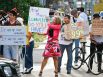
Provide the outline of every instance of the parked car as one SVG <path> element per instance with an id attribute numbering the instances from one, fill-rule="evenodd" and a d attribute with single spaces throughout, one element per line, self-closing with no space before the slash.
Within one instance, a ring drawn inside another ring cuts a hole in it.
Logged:
<path id="1" fill-rule="evenodd" d="M 18 64 L 10 60 L 2 58 L 0 58 L 0 77 L 21 77 L 19 66 Z"/>

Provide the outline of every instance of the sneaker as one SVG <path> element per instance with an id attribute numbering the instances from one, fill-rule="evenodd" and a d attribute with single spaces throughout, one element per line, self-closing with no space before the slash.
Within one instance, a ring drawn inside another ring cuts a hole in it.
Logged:
<path id="1" fill-rule="evenodd" d="M 76 62 L 73 64 L 76 66 L 78 66 L 78 63 Z"/>
<path id="2" fill-rule="evenodd" d="M 32 69 L 33 70 L 32 66 L 31 68 L 24 70 L 26 71 L 22 73 L 24 74 L 31 74 Z"/>
<path id="3" fill-rule="evenodd" d="M 71 74 L 71 71 L 67 71 L 67 74 Z"/>

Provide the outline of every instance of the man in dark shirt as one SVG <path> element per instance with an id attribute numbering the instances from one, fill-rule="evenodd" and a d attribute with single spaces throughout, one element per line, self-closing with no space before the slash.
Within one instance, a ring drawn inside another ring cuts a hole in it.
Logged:
<path id="1" fill-rule="evenodd" d="M 17 52 L 16 54 L 18 46 L 14 45 L 4 45 L 3 56 L 6 58 L 10 59 L 14 61 L 16 61 L 17 56 Z M 17 13 L 14 11 L 10 11 L 8 14 L 9 19 L 3 24 L 6 26 L 16 26 L 16 25 L 20 26 L 22 25 L 18 22 L 20 21 L 17 21 L 16 17 L 17 19 Z"/>

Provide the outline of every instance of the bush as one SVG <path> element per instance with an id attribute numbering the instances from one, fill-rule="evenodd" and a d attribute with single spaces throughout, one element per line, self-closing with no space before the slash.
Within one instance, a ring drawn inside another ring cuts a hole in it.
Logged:
<path id="1" fill-rule="evenodd" d="M 19 10 L 20 16 L 24 18 L 24 23 L 27 24 L 28 22 L 29 10 L 30 6 L 40 7 L 42 5 L 39 4 L 39 0 L 17 0 L 16 3 L 17 9 Z"/>
<path id="2" fill-rule="evenodd" d="M 42 43 L 46 38 L 46 36 L 42 35 L 38 35 L 37 33 L 33 33 L 33 37 L 35 41 L 35 48 L 39 47 L 41 41 Z"/>

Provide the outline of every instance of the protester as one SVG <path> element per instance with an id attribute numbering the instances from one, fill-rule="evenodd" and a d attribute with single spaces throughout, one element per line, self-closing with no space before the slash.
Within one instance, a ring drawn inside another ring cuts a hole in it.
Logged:
<path id="1" fill-rule="evenodd" d="M 84 12 L 84 8 L 82 6 L 79 11 L 80 11 L 80 12 L 79 16 L 85 20 L 86 21 L 88 21 L 88 17 L 86 13 Z"/>
<path id="2" fill-rule="evenodd" d="M 61 21 L 59 17 L 53 17 L 53 22 L 48 24 L 48 28 L 47 33 L 43 34 L 45 35 L 49 36 L 48 37 L 47 43 L 45 47 L 44 53 L 43 54 L 44 58 L 42 63 L 40 71 L 39 76 L 43 76 L 42 75 L 43 70 L 47 63 L 49 57 L 52 57 L 54 61 L 55 71 L 55 77 L 58 77 L 58 57 L 61 56 L 60 50 L 59 46 L 58 41 L 59 32 L 61 27 Z"/>
<path id="3" fill-rule="evenodd" d="M 86 38 L 89 34 L 89 23 L 87 14 L 84 12 L 84 8 L 82 7 L 81 6 L 80 11 L 79 17 L 83 19 L 84 21 L 84 35 L 83 33 L 84 38 L 80 41 L 82 42 L 86 42 Z"/>
<path id="4" fill-rule="evenodd" d="M 91 58 L 90 63 L 90 67 L 92 70 L 93 60 L 94 56 L 92 57 L 91 57 L 95 51 L 100 52 L 102 52 L 103 50 L 103 36 L 99 35 L 93 35 L 92 32 L 92 24 L 90 27 L 90 38 L 91 42 L 90 47 L 90 56 Z M 102 55 L 98 54 L 97 54 L 97 58 L 98 62 L 97 60 L 98 64 L 98 72 L 103 72 L 102 68 L 101 70 L 102 64 L 101 66 L 102 62 Z M 94 14 L 93 17 L 94 21 L 96 18 L 96 20 L 100 20 L 100 17 L 98 13 Z M 87 72 L 88 73 L 90 73 L 91 72 L 89 68 Z M 99 26 L 99 25 L 98 24 L 98 26 Z"/>
<path id="5" fill-rule="evenodd" d="M 17 56 L 17 52 L 16 54 L 18 46 L 14 45 L 5 45 L 4 48 L 3 53 L 4 57 L 10 59 L 14 61 L 16 61 Z M 17 16 L 17 13 L 14 11 L 10 11 L 8 14 L 9 19 L 3 24 L 6 26 L 16 26 L 16 25 L 20 26 L 22 24 L 18 23 L 20 22 L 16 20 Z"/>
<path id="6" fill-rule="evenodd" d="M 17 13 L 17 21 L 19 21 L 20 22 L 23 27 L 24 25 L 23 21 L 24 21 L 22 17 L 18 16 L 20 15 L 18 12 L 18 11 L 16 7 L 11 10 L 14 11 Z"/>
<path id="7" fill-rule="evenodd" d="M 67 63 L 66 70 L 67 68 L 67 74 L 70 74 L 71 73 L 72 63 L 72 42 L 73 42 L 70 38 L 70 34 L 69 36 L 68 32 L 71 28 L 69 27 L 71 27 L 70 20 L 70 16 L 69 15 L 65 15 L 64 18 L 64 24 L 62 25 L 60 37 L 59 42 L 60 47 L 61 51 L 61 57 L 58 58 L 58 72 L 62 71 L 61 70 L 62 59 L 64 51 L 66 48 L 67 56 L 68 57 L 67 60 L 68 58 Z M 67 35 L 68 38 L 66 38 Z"/>
<path id="8" fill-rule="evenodd" d="M 76 9 L 73 9 L 71 12 L 72 17 L 71 20 L 72 23 L 74 27 L 77 27 L 76 23 L 78 19 L 78 13 Z M 74 44 L 75 42 L 75 48 L 78 47 L 79 47 L 80 39 L 79 38 L 75 38 L 76 39 L 73 39 Z M 77 65 L 78 59 L 77 60 L 78 56 L 78 49 L 76 49 L 75 54 L 75 63 L 74 61 L 75 65 Z"/>
<path id="9" fill-rule="evenodd" d="M 32 38 L 32 34 L 33 33 L 29 32 L 28 31 L 27 36 L 29 43 L 30 44 L 26 45 L 26 52 L 25 49 L 25 45 L 23 48 L 22 53 L 25 59 L 25 66 L 26 70 L 25 70 L 24 74 L 30 74 L 33 68 L 33 53 L 34 43 L 34 39 Z"/>

